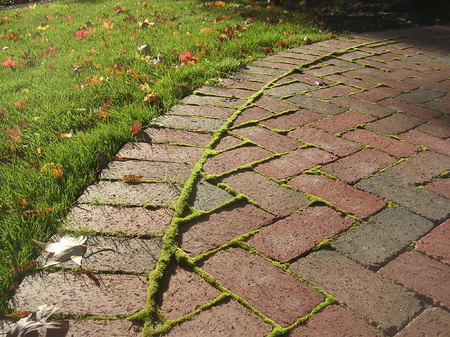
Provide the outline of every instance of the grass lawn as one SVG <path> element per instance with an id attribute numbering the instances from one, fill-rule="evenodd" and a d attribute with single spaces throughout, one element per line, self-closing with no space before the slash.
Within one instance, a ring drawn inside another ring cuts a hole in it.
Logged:
<path id="1" fill-rule="evenodd" d="M 130 128 L 138 121 L 144 124 L 156 115 L 161 114 L 183 97 L 212 78 L 227 75 L 243 64 L 263 55 L 271 47 L 275 51 L 301 44 L 306 35 L 310 41 L 325 39 L 327 35 L 308 25 L 302 13 L 280 8 L 265 8 L 265 1 L 259 6 L 251 1 L 229 2 L 202 2 L 194 0 L 147 0 L 64 0 L 50 3 L 0 11 L 0 280 L 0 312 L 8 311 L 7 302 L 21 276 L 21 266 L 37 256 L 38 250 L 32 239 L 46 241 L 55 231 L 71 205 L 99 170 L 99 158 L 111 158 L 122 145 L 133 138 Z M 184 65 L 179 58 L 188 51 L 199 60 L 186 58 Z"/>

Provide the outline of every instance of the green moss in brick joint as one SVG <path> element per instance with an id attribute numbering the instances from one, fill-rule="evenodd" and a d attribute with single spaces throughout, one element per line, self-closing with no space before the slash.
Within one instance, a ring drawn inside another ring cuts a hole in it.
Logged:
<path id="1" fill-rule="evenodd" d="M 201 172 L 204 164 L 211 154 L 211 150 L 226 133 L 233 122 L 240 114 L 243 110 L 251 106 L 262 93 L 280 79 L 302 69 L 333 55 L 345 53 L 355 46 L 319 57 L 296 68 L 294 68 L 269 82 L 249 98 L 242 106 L 237 108 L 234 114 L 225 122 L 223 126 L 213 133 L 212 139 L 206 148 L 198 162 L 194 165 L 190 176 L 184 185 L 180 196 L 174 207 L 175 212 L 168 230 L 163 238 L 163 245 L 160 257 L 154 269 L 148 276 L 150 284 L 147 295 L 147 304 L 145 309 L 138 313 L 128 318 L 146 322 L 144 328 L 144 335 L 148 335 L 154 332 L 154 325 L 158 324 L 157 296 L 160 290 L 161 284 L 166 271 L 173 260 L 177 251 L 177 244 L 179 233 L 179 225 L 183 222 L 185 212 L 191 207 L 188 203 L 192 194 L 194 187 L 201 177 Z M 241 303 L 253 310 L 249 305 L 235 294 L 231 293 L 229 295 Z M 281 328 L 268 318 L 261 317 L 277 328 Z M 201 275 L 205 273 L 200 269 L 195 266 L 194 270 Z M 227 293 L 228 291 L 217 283 L 217 287 L 222 288 L 222 292 Z M 370 43 L 365 43 L 357 46 L 364 46 Z M 205 278 L 205 274 L 201 277 Z"/>

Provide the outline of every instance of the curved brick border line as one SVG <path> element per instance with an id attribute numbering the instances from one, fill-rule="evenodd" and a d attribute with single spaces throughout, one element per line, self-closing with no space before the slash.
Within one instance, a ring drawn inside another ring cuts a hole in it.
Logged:
<path id="1" fill-rule="evenodd" d="M 140 328 L 120 319 L 125 317 L 145 324 L 144 335 L 187 336 L 203 331 L 205 335 L 295 336 L 329 329 L 332 334 L 375 336 L 381 334 L 371 324 L 390 336 L 411 322 L 400 334 L 416 329 L 430 334 L 447 329 L 449 260 L 445 247 L 450 207 L 446 176 L 450 167 L 447 112 L 450 70 L 445 42 L 449 27 L 437 27 L 332 40 L 297 48 L 257 61 L 219 87 L 203 87 L 154 122 L 147 132 L 153 143 L 127 143 L 101 176 L 101 182 L 89 187 L 67 217 L 66 231 L 126 236 L 90 235 L 89 244 L 114 247 L 116 252 L 101 252 L 84 259 L 84 268 L 95 269 L 97 273 L 40 273 L 28 276 L 18 289 L 15 299 L 19 308 L 34 309 L 42 303 L 59 303 L 63 317 L 85 316 L 96 320 L 69 321 L 69 333 L 118 336 L 139 334 Z M 125 183 L 122 177 L 131 174 L 142 177 L 137 183 Z M 413 241 L 420 239 L 414 252 L 405 252 Z M 420 293 L 420 300 L 409 294 L 405 286 Z M 432 327 L 425 326 L 427 318 L 439 322 Z M 417 43 L 428 43 L 427 48 L 413 47 Z M 405 39 L 393 38 L 404 33 Z M 141 277 L 150 270 L 149 278 Z"/>

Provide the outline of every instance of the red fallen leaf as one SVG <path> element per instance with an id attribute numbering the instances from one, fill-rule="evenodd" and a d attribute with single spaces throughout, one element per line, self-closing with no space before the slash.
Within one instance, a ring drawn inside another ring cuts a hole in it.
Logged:
<path id="1" fill-rule="evenodd" d="M 140 181 L 143 177 L 144 176 L 140 176 L 129 174 L 131 175 L 124 175 L 122 178 L 122 180 L 129 182 L 133 182 Z"/>
<path id="2" fill-rule="evenodd" d="M 111 107 L 112 104 L 114 100 L 113 98 L 109 98 L 106 102 L 101 105 L 99 110 L 102 111 L 102 110 L 106 110 L 110 107 Z"/>
<path id="3" fill-rule="evenodd" d="M 5 314 L 4 316 L 11 319 L 20 319 L 26 317 L 32 313 L 32 311 L 22 311 L 11 314 Z"/>
<path id="4" fill-rule="evenodd" d="M 42 210 L 34 209 L 28 210 L 24 210 L 23 213 L 26 214 L 30 215 L 39 216 L 43 213 L 53 211 L 54 208 L 50 207 L 49 207 Z"/>
<path id="5" fill-rule="evenodd" d="M 278 45 L 282 47 L 286 47 L 288 44 L 288 42 L 283 40 L 282 40 L 278 42 L 277 41 L 277 45 Z"/>
<path id="6" fill-rule="evenodd" d="M 45 18 L 48 22 L 49 21 L 54 19 L 52 15 L 50 14 L 49 14 L 45 16 Z"/>
<path id="7" fill-rule="evenodd" d="M 271 46 L 264 46 L 266 47 L 262 47 L 262 51 L 264 54 L 268 54 L 272 52 L 273 51 L 273 47 Z"/>
<path id="8" fill-rule="evenodd" d="M 17 41 L 20 37 L 21 36 L 17 33 L 13 32 L 4 36 L 3 37 L 4 39 L 13 41 Z"/>
<path id="9" fill-rule="evenodd" d="M 114 11 L 118 14 L 122 13 L 123 11 L 124 13 L 124 8 L 120 6 L 116 6 L 114 9 Z"/>
<path id="10" fill-rule="evenodd" d="M 13 138 L 13 141 L 16 141 L 20 139 L 21 137 L 20 132 L 20 128 L 18 126 L 14 126 L 13 128 L 6 131 L 8 135 L 12 138 Z"/>
<path id="11" fill-rule="evenodd" d="M 215 19 L 214 22 L 217 23 L 223 21 L 230 20 L 231 18 L 230 16 L 224 15 L 222 16 L 221 16 Z"/>
<path id="12" fill-rule="evenodd" d="M 179 54 L 179 55 L 181 62 L 186 63 L 188 63 L 190 61 L 194 61 L 198 60 L 198 57 L 192 56 L 190 51 L 189 50 L 182 54 L 183 53 Z"/>
<path id="13" fill-rule="evenodd" d="M 130 129 L 130 131 L 132 135 L 137 135 L 135 134 L 139 133 L 142 128 L 142 123 L 138 121 L 135 121 L 133 125 Z"/>
<path id="14" fill-rule="evenodd" d="M 9 57 L 8 58 L 7 56 L 6 61 L 2 62 L 2 64 L 4 67 L 13 68 L 18 66 L 18 64 Z"/>
<path id="15" fill-rule="evenodd" d="M 136 22 L 136 20 L 134 16 L 128 13 L 127 17 L 124 19 L 122 20 L 125 22 Z"/>
<path id="16" fill-rule="evenodd" d="M 16 101 L 14 105 L 17 110 L 21 110 L 25 109 L 27 105 L 24 102 L 20 101 Z"/>
<path id="17" fill-rule="evenodd" d="M 115 157 L 111 160 L 118 161 L 126 161 L 129 159 L 122 157 Z"/>
<path id="18" fill-rule="evenodd" d="M 70 21 L 74 19 L 72 15 L 68 15 L 65 19 L 66 21 Z"/>
<path id="19" fill-rule="evenodd" d="M 80 30 L 76 32 L 74 36 L 79 39 L 84 39 L 88 37 L 86 36 L 87 30 L 85 28 L 84 28 L 80 29 Z"/>
<path id="20" fill-rule="evenodd" d="M 23 206 L 27 204 L 29 202 L 25 199 L 21 198 L 17 198 L 18 203 Z"/>

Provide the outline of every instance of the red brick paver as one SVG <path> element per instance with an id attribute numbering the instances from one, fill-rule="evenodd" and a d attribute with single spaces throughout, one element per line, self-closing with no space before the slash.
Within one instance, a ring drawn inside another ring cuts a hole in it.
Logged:
<path id="1" fill-rule="evenodd" d="M 441 309 L 437 308 L 428 308 L 423 312 L 416 318 L 407 326 L 397 334 L 396 333 L 396 337 L 417 337 L 430 336 L 443 337 L 447 335 L 450 328 L 450 313 Z"/>
<path id="2" fill-rule="evenodd" d="M 433 230 L 428 234 L 419 240 L 416 245 L 416 249 L 450 266 L 450 251 L 448 248 L 448 242 L 450 242 L 450 219 L 441 224 Z"/>

